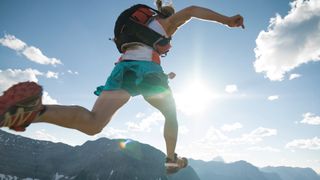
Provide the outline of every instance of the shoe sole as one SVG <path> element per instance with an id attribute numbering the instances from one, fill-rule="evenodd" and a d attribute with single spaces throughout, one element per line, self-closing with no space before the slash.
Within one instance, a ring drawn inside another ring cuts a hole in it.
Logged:
<path id="1" fill-rule="evenodd" d="M 170 175 L 176 173 L 180 170 L 187 167 L 188 165 L 188 159 L 186 158 L 182 158 L 182 159 L 184 162 L 184 166 L 180 167 L 177 163 L 165 163 L 166 171 L 167 174 Z"/>
<path id="2" fill-rule="evenodd" d="M 42 87 L 37 84 L 38 83 L 30 82 L 23 82 L 14 85 L 11 87 L 6 91 L 4 93 L 0 98 L 0 128 L 4 122 L 4 117 L 7 112 L 14 112 L 17 108 L 18 106 L 23 107 L 30 110 L 31 112 L 34 108 L 34 106 L 29 107 L 24 104 L 24 103 L 28 102 L 41 98 L 42 94 Z"/>

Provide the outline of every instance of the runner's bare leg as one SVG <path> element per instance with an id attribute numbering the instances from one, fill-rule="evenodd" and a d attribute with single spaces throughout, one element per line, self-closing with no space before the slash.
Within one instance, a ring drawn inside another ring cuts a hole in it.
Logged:
<path id="1" fill-rule="evenodd" d="M 152 96 L 147 97 L 146 95 L 144 98 L 145 100 L 154 107 L 158 109 L 163 115 L 165 117 L 164 132 L 164 136 L 166 144 L 167 150 L 167 155 L 170 159 L 174 159 L 174 155 L 176 146 L 178 131 L 178 124 L 177 119 L 175 102 L 171 92 L 170 90 L 163 93 Z"/>
<path id="2" fill-rule="evenodd" d="M 46 110 L 44 114 L 40 116 L 40 119 L 33 122 L 44 122 L 53 124 L 72 129 L 76 129 L 86 134 L 90 135 L 94 135 L 102 131 L 102 130 L 108 123 L 117 110 L 125 104 L 130 98 L 130 94 L 123 90 L 117 90 L 115 91 L 103 91 L 96 101 L 92 111 L 90 111 L 83 107 L 79 106 L 74 106 L 52 105 L 46 105 Z"/>

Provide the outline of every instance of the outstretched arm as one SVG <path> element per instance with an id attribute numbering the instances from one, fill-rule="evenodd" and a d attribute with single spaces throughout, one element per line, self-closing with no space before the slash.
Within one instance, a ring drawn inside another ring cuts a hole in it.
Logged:
<path id="1" fill-rule="evenodd" d="M 186 23 L 192 18 L 196 18 L 212 22 L 216 22 L 227 25 L 227 26 L 232 27 L 240 27 L 244 28 L 243 17 L 240 15 L 230 16 L 232 17 L 225 16 L 209 9 L 201 7 L 195 6 L 190 6 L 180 11 L 165 19 L 161 22 L 164 27 L 166 30 L 167 34 L 171 36 L 179 27 Z"/>

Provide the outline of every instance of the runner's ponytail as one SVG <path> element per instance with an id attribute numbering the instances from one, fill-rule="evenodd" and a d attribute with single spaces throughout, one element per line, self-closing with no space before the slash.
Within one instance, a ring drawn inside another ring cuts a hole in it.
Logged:
<path id="1" fill-rule="evenodd" d="M 158 11 L 160 11 L 161 13 L 162 5 L 162 0 L 156 0 L 156 4 Z"/>
<path id="2" fill-rule="evenodd" d="M 156 0 L 155 4 L 156 4 L 158 11 L 159 11 L 165 15 L 168 16 L 170 16 L 175 13 L 175 10 L 172 5 L 172 1 L 168 1 L 170 2 L 168 3 L 163 4 L 162 0 Z"/>

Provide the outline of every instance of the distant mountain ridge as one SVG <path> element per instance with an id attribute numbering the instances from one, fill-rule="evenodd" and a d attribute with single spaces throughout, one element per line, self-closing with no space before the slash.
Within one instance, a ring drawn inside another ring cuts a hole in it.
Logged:
<path id="1" fill-rule="evenodd" d="M 260 169 L 245 161 L 239 161 L 231 163 L 227 163 L 215 161 L 206 162 L 201 160 L 196 160 L 190 159 L 189 164 L 197 173 L 201 180 L 320 180 L 320 176 L 316 172 L 310 168 L 303 168 L 281 167 L 266 167 Z"/>
<path id="2" fill-rule="evenodd" d="M 261 168 L 261 171 L 266 172 L 270 172 L 277 173 L 280 177 L 283 180 L 320 180 L 320 178 L 318 174 L 313 170 L 310 168 L 299 168 L 285 167 L 282 166 L 278 167 L 269 167 Z"/>
<path id="3" fill-rule="evenodd" d="M 130 140 L 111 140 L 106 138 L 102 138 L 95 141 L 89 141 L 82 145 L 74 147 L 60 143 L 54 143 L 46 141 L 40 141 L 10 134 L 0 130 L 0 180 L 10 180 L 14 179 L 21 180 L 49 179 L 60 180 L 92 180 L 100 179 L 113 180 L 215 180 L 320 180 L 319 175 L 309 168 L 272 167 L 258 168 L 245 161 L 239 161 L 232 163 L 224 163 L 221 157 L 215 158 L 214 161 L 207 162 L 199 160 L 189 159 L 189 166 L 185 169 L 172 176 L 166 176 L 164 165 L 165 154 L 149 145 Z"/>

